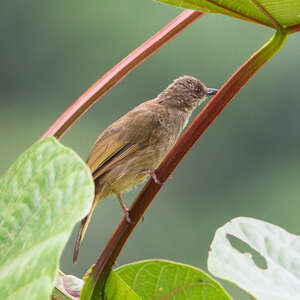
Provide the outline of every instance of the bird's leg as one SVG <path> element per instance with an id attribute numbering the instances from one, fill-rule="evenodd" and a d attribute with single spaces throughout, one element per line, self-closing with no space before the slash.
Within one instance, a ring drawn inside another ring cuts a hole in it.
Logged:
<path id="1" fill-rule="evenodd" d="M 151 170 L 146 170 L 142 171 L 142 173 L 150 175 L 156 184 L 158 184 L 162 185 L 164 183 L 160 181 L 157 176 L 154 169 L 149 169 Z"/>
<path id="2" fill-rule="evenodd" d="M 120 204 L 123 212 L 124 212 L 125 217 L 128 223 L 132 224 L 133 223 L 131 219 L 130 218 L 129 214 L 129 210 L 125 205 L 122 199 L 120 194 L 116 194 Z"/>

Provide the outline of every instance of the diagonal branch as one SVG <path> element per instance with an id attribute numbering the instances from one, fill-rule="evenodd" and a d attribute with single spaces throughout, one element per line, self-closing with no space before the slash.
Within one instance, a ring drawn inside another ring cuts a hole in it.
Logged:
<path id="1" fill-rule="evenodd" d="M 191 10 L 185 10 L 173 20 L 139 47 L 132 52 L 105 74 L 86 91 L 55 121 L 43 135 L 42 138 L 49 136 L 54 136 L 59 139 L 74 123 L 106 93 L 111 89 L 127 74 L 137 67 L 141 63 L 152 55 L 173 38 L 180 32 L 191 24 L 205 13 Z"/>
<path id="2" fill-rule="evenodd" d="M 158 178 L 163 182 L 167 180 L 170 175 L 186 154 L 198 139 L 245 84 L 272 56 L 278 52 L 285 41 L 287 36 L 287 32 L 283 30 L 277 32 L 267 43 L 252 56 L 232 75 L 222 87 L 217 94 L 205 107 L 198 116 L 184 133 L 160 165 L 156 171 Z M 86 281 L 81 293 L 85 296 L 88 295 L 87 299 L 96 299 L 96 297 L 103 297 L 103 290 L 108 276 L 111 269 L 119 255 L 128 238 L 143 215 L 145 211 L 161 188 L 161 185 L 157 184 L 151 178 L 146 184 L 130 208 L 130 217 L 134 223 L 130 224 L 123 218 L 108 242 L 100 257 L 98 259 Z"/>

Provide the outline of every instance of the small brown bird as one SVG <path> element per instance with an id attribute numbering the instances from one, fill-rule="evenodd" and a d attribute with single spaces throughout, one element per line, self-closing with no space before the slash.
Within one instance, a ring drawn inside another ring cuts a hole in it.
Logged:
<path id="1" fill-rule="evenodd" d="M 121 198 L 121 193 L 144 181 L 146 177 L 150 175 L 156 183 L 160 183 L 154 171 L 177 140 L 181 132 L 186 125 L 193 110 L 197 107 L 209 96 L 217 93 L 216 89 L 207 88 L 202 82 L 195 78 L 190 76 L 184 76 L 178 78 L 154 99 L 144 102 L 133 109 L 105 129 L 96 141 L 92 149 L 88 158 L 87 163 L 92 172 L 95 184 L 95 197 L 89 213 L 81 222 L 74 250 L 73 262 L 76 263 L 78 255 L 80 244 L 85 234 L 89 221 L 98 202 L 111 194 L 115 194 L 117 197 L 128 222 L 130 222 L 129 212 Z"/>

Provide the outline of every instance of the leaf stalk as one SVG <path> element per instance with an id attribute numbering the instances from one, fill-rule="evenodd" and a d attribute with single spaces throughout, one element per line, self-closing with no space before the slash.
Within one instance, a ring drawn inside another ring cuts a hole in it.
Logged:
<path id="1" fill-rule="evenodd" d="M 165 158 L 156 171 L 158 178 L 163 182 L 165 182 L 186 154 L 208 127 L 217 117 L 225 107 L 253 75 L 273 56 L 280 50 L 287 38 L 287 30 L 280 29 L 275 34 L 267 43 L 250 57 L 225 83 L 216 95 L 208 103 L 193 122 L 186 130 Z M 83 299 L 102 299 L 104 288 L 109 273 L 131 233 L 162 186 L 155 183 L 151 177 L 135 200 L 130 209 L 130 217 L 133 221 L 133 224 L 129 224 L 124 217 L 117 227 L 97 261 L 86 281 L 82 291 L 83 294 L 89 294 L 89 297 Z"/>

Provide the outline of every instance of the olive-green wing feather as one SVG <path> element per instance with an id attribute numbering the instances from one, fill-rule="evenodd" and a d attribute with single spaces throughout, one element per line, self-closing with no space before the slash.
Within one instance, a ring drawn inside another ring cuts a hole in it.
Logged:
<path id="1" fill-rule="evenodd" d="M 158 117 L 150 110 L 148 110 L 143 107 L 138 106 L 108 127 L 98 138 L 95 143 L 88 158 L 87 162 L 93 174 L 94 179 L 99 177 L 113 166 L 117 162 L 140 149 L 146 142 L 150 140 L 153 133 L 153 127 L 158 124 Z"/>
<path id="2" fill-rule="evenodd" d="M 88 158 L 87 162 L 92 172 L 94 180 L 103 174 L 115 164 L 127 156 L 148 145 L 155 141 L 155 133 L 157 128 L 160 124 L 157 114 L 152 111 L 148 104 L 154 104 L 151 100 L 138 106 L 111 125 L 99 136 L 94 145 Z M 73 262 L 75 263 L 78 256 L 80 244 L 85 234 L 87 227 L 97 203 L 97 199 L 95 198 L 91 209 L 87 216 L 82 220 L 76 241 L 73 258 Z"/>

